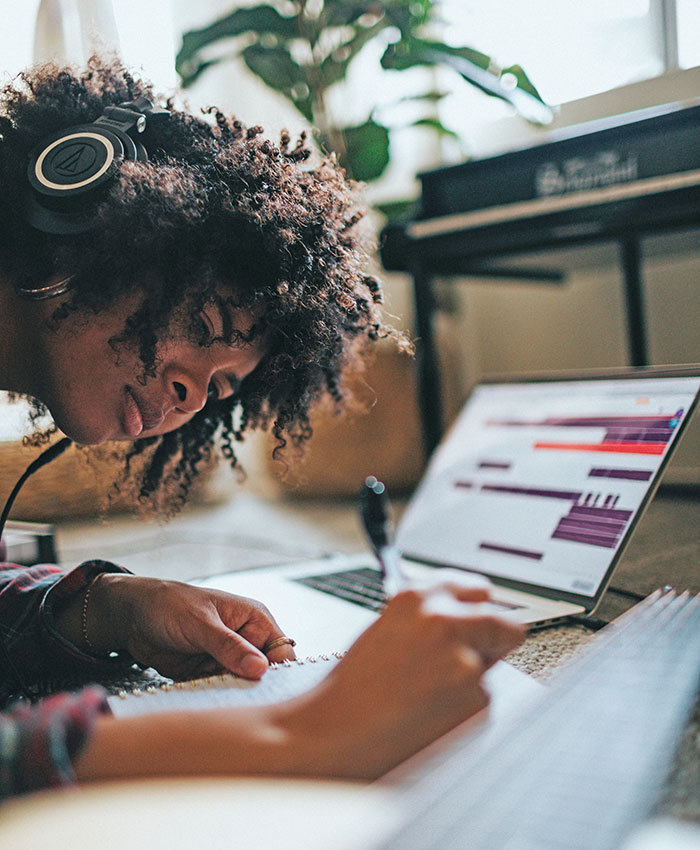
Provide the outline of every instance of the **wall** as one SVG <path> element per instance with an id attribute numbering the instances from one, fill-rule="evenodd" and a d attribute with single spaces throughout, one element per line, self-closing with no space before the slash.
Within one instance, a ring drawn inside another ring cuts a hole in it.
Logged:
<path id="1" fill-rule="evenodd" d="M 623 284 L 615 244 L 598 247 L 584 247 L 518 258 L 521 264 L 561 269 L 567 273 L 564 285 L 470 279 L 442 284 L 451 310 L 441 323 L 448 348 L 461 350 L 461 367 L 445 377 L 453 397 L 463 398 L 478 377 L 514 373 L 624 366 L 628 364 Z M 700 363 L 700 233 L 697 229 L 645 239 L 643 243 L 645 294 L 650 363 L 656 364 Z M 700 483 L 700 420 L 689 431 L 669 473 L 669 481 Z"/>

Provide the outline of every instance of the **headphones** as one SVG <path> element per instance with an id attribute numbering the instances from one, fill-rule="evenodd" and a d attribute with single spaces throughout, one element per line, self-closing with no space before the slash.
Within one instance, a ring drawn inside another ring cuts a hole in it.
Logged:
<path id="1" fill-rule="evenodd" d="M 31 153 L 27 171 L 28 185 L 24 200 L 24 210 L 27 221 L 38 230 L 56 234 L 75 234 L 89 231 L 97 225 L 95 209 L 115 177 L 122 161 L 147 161 L 148 154 L 139 137 L 150 123 L 162 120 L 170 114 L 168 109 L 155 106 L 144 96 L 135 100 L 104 108 L 101 116 L 92 123 L 63 129 L 44 139 Z"/>

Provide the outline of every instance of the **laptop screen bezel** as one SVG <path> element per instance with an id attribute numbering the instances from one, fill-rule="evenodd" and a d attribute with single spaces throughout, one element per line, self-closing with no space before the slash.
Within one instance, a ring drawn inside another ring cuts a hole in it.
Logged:
<path id="1" fill-rule="evenodd" d="M 469 571 L 484 575 L 497 585 L 555 600 L 559 600 L 579 605 L 588 613 L 594 611 L 606 590 L 633 533 L 657 491 L 669 462 L 677 449 L 688 426 L 696 414 L 700 397 L 700 383 L 696 394 L 676 432 L 669 449 L 664 456 L 650 483 L 646 493 L 623 535 L 607 569 L 594 595 L 580 594 L 491 574 L 483 570 L 469 567 Z M 480 387 L 503 384 L 540 384 L 561 382 L 627 379 L 644 380 L 660 378 L 700 378 L 700 364 L 688 364 L 676 366 L 657 366 L 547 372 L 528 374 L 508 374 L 486 377 L 474 386 L 462 405 L 462 409 L 468 405 L 474 392 Z M 402 558 L 428 566 L 445 567 L 444 563 L 413 555 L 408 551 L 402 551 Z M 450 433 L 451 428 L 446 431 L 436 452 Z"/>

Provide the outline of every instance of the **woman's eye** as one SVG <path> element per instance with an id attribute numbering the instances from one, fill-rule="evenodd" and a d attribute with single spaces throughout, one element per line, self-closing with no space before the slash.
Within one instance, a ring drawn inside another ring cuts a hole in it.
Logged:
<path id="1" fill-rule="evenodd" d="M 208 344 L 212 342 L 215 336 L 214 329 L 211 322 L 204 312 L 197 317 L 196 328 L 196 332 L 199 340 L 204 344 Z"/>

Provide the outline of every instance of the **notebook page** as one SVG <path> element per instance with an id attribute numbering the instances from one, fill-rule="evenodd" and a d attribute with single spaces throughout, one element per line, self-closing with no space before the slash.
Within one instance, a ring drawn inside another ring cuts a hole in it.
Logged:
<path id="1" fill-rule="evenodd" d="M 331 670 L 341 657 L 337 656 L 324 656 L 271 665 L 266 674 L 259 680 L 249 680 L 230 674 L 221 675 L 163 686 L 150 686 L 143 690 L 123 691 L 107 699 L 115 717 L 123 717 L 177 711 L 192 711 L 239 706 L 271 704 L 295 697 L 317 685 Z"/>

